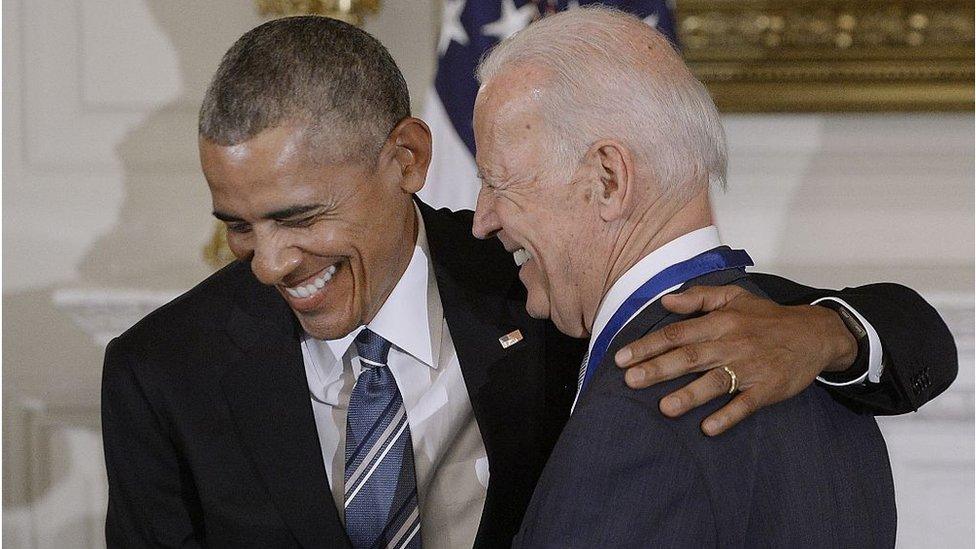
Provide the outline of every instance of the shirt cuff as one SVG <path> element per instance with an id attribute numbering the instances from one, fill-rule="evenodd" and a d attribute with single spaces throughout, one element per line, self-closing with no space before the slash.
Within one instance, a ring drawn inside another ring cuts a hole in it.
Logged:
<path id="1" fill-rule="evenodd" d="M 854 379 L 845 382 L 827 381 L 818 375 L 817 380 L 827 385 L 836 386 L 845 386 L 862 384 L 866 381 L 878 383 L 883 370 L 882 360 L 883 350 L 878 334 L 871 324 L 856 310 L 843 300 L 835 297 L 825 297 L 810 303 L 814 305 L 827 300 L 835 302 L 841 305 L 859 321 L 867 333 L 869 347 L 868 366 L 866 372 Z"/>

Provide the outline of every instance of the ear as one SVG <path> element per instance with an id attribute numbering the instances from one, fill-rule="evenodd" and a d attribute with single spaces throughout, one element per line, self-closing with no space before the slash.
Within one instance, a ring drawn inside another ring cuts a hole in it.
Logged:
<path id="1" fill-rule="evenodd" d="M 426 123 L 417 118 L 407 117 L 398 123 L 390 133 L 387 142 L 387 146 L 392 148 L 392 159 L 396 162 L 400 175 L 400 186 L 403 191 L 412 194 L 418 192 L 424 185 L 431 158 L 431 133 Z"/>
<path id="2" fill-rule="evenodd" d="M 635 198 L 634 162 L 630 149 L 615 140 L 599 140 L 590 147 L 586 155 L 586 162 L 596 175 L 597 187 L 593 193 L 594 201 L 599 207 L 601 219 L 608 222 L 626 217 L 629 213 Z"/>

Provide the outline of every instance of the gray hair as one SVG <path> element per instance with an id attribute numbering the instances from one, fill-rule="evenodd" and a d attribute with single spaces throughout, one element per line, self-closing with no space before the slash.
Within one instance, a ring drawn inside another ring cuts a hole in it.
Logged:
<path id="1" fill-rule="evenodd" d="M 527 65 L 542 67 L 547 73 L 546 92 L 539 96 L 540 113 L 552 134 L 554 161 L 567 166 L 576 166 L 589 147 L 598 140 L 608 138 L 620 140 L 633 151 L 639 163 L 647 166 L 667 191 L 678 190 L 679 186 L 725 185 L 727 154 L 725 136 L 716 107 L 704 86 L 695 78 L 665 37 L 636 17 L 604 6 L 588 6 L 546 17 L 498 44 L 481 62 L 477 70 L 478 81 L 483 85 L 504 70 Z"/>
<path id="2" fill-rule="evenodd" d="M 363 159 L 375 157 L 392 128 L 410 113 L 408 89 L 402 75 L 386 48 L 376 39 L 358 28 L 337 20 L 316 16 L 300 16 L 278 19 L 262 24 L 243 35 L 224 56 L 204 98 L 199 117 L 199 135 L 222 146 L 234 145 L 250 139 L 262 131 L 286 122 L 303 124 L 323 141 L 338 142 L 343 159 L 358 156 Z"/>

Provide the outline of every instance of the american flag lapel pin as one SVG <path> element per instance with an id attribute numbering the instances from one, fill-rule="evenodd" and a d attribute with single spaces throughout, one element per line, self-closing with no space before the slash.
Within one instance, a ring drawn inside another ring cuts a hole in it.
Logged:
<path id="1" fill-rule="evenodd" d="M 506 349 L 522 340 L 524 338 L 519 330 L 515 330 L 499 338 L 499 342 L 503 349 Z"/>

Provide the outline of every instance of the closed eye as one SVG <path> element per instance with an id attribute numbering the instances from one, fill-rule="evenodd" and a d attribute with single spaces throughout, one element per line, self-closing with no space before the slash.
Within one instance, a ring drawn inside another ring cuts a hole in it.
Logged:
<path id="1" fill-rule="evenodd" d="M 245 234 L 250 232 L 252 228 L 250 224 L 246 223 L 226 223 L 226 225 L 228 232 L 238 234 Z"/>
<path id="2" fill-rule="evenodd" d="M 276 219 L 276 222 L 279 226 L 289 228 L 305 228 L 310 227 L 322 219 L 330 214 L 330 210 L 320 210 L 313 213 L 293 218 Z"/>
<path id="3" fill-rule="evenodd" d="M 313 215 L 295 219 L 278 220 L 277 223 L 281 226 L 291 228 L 303 228 L 308 227 L 315 223 L 318 219 L 320 215 Z"/>
<path id="4" fill-rule="evenodd" d="M 478 169 L 477 175 L 477 179 L 478 178 L 482 187 L 493 188 L 492 184 L 489 180 L 485 173 Z"/>

